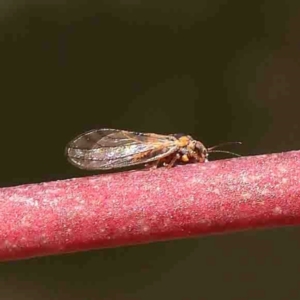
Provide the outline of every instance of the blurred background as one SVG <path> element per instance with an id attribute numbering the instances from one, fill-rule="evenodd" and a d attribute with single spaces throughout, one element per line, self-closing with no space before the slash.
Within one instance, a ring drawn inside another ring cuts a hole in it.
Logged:
<path id="1" fill-rule="evenodd" d="M 300 149 L 299 102 L 300 88 L 300 2 L 296 0 L 279 1 L 197 0 L 177 1 L 158 0 L 144 1 L 137 0 L 59 1 L 2 0 L 0 4 L 0 41 L 1 107 L 0 129 L 2 140 L 0 150 L 1 163 L 0 186 L 7 186 L 91 175 L 68 164 L 64 156 L 64 148 L 67 142 L 78 134 L 90 129 L 106 127 L 157 133 L 188 133 L 208 146 L 227 141 L 242 141 L 243 145 L 233 150 L 244 155 L 251 155 Z M 299 299 L 300 231 L 295 227 L 279 229 L 252 231 L 105 250 L 38 258 L 24 261 L 1 263 L 0 274 L 0 299 L 147 299 Z"/>

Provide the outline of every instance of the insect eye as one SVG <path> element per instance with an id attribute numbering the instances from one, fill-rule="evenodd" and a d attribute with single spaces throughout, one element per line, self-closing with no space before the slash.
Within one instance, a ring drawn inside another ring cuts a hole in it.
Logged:
<path id="1" fill-rule="evenodd" d="M 202 152 L 204 149 L 204 147 L 201 143 L 197 142 L 195 144 L 195 148 L 200 151 Z"/>
<path id="2" fill-rule="evenodd" d="M 195 144 L 195 149 L 201 154 L 206 157 L 208 156 L 208 152 L 206 148 L 202 143 L 198 142 Z"/>

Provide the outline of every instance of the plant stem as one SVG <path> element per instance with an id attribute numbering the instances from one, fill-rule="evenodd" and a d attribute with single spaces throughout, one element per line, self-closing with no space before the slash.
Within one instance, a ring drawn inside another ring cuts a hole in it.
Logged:
<path id="1" fill-rule="evenodd" d="M 255 228 L 300 224 L 300 150 L 283 153 L 230 159 L 198 164 L 190 164 L 169 169 L 161 168 L 154 170 L 125 172 L 85 177 L 59 181 L 24 185 L 0 189 L 0 260 L 10 260 L 108 247 L 113 247 L 181 238 Z"/>

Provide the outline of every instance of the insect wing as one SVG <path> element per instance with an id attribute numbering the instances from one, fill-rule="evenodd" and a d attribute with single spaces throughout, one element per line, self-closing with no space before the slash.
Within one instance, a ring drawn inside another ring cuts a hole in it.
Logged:
<path id="1" fill-rule="evenodd" d="M 153 134 L 141 133 L 111 129 L 100 129 L 87 132 L 77 137 L 68 144 L 66 148 L 66 154 L 70 162 L 74 165 L 82 169 L 93 170 L 101 170 L 118 168 L 151 162 L 167 156 L 179 149 L 176 143 L 177 139 L 172 136 Z"/>

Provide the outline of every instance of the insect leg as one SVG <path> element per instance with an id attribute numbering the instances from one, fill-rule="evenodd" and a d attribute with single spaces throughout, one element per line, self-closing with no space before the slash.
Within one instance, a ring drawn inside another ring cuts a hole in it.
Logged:
<path id="1" fill-rule="evenodd" d="M 150 163 L 148 163 L 144 166 L 150 170 L 153 170 L 157 168 L 160 162 L 160 160 L 155 161 Z"/>
<path id="2" fill-rule="evenodd" d="M 181 155 L 178 153 L 177 152 L 168 164 L 166 163 L 163 165 L 168 168 L 172 168 L 174 166 L 175 162 L 181 158 Z"/>

